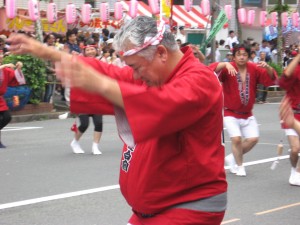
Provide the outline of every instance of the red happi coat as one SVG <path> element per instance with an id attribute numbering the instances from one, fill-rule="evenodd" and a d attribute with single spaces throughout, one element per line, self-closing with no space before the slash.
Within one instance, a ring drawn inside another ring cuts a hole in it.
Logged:
<path id="1" fill-rule="evenodd" d="M 1 70 L 0 71 L 0 111 L 5 111 L 9 109 L 6 103 L 6 101 L 4 97 L 4 95 L 6 92 L 8 86 L 15 86 L 19 85 L 16 79 L 15 78 L 15 71 L 9 68 L 5 68 Z"/>
<path id="2" fill-rule="evenodd" d="M 135 211 L 147 214 L 158 213 L 176 204 L 209 197 L 226 192 L 227 186 L 224 169 L 224 148 L 221 142 L 223 100 L 222 95 L 222 88 L 217 78 L 209 68 L 202 64 L 194 57 L 191 49 L 188 47 L 184 49 L 184 56 L 170 76 L 168 81 L 162 87 L 148 87 L 140 81 L 133 81 L 133 70 L 128 67 L 119 68 L 90 58 L 80 58 L 84 61 L 103 73 L 117 79 L 122 93 L 125 109 L 116 108 L 112 109 L 108 103 L 101 97 L 75 89 L 71 89 L 71 111 L 78 113 L 115 113 L 119 134 L 124 143 L 120 169 L 120 185 L 121 191 L 128 203 Z"/>
<path id="3" fill-rule="evenodd" d="M 289 97 L 291 101 L 291 105 L 293 109 L 298 111 L 299 112 L 300 112 L 300 65 L 299 63 L 293 72 L 293 74 L 289 77 L 285 76 L 285 73 L 283 73 L 283 74 L 279 80 L 279 86 L 284 89 L 286 90 L 286 96 L 288 96 Z M 300 120 L 300 113 L 295 113 L 295 117 L 299 122 Z M 285 125 L 284 128 L 287 128 Z"/>
<path id="4" fill-rule="evenodd" d="M 274 85 L 277 81 L 277 75 L 275 71 L 274 72 L 273 78 L 270 77 L 266 69 L 260 67 L 256 64 L 251 62 L 247 62 L 247 73 L 245 85 L 241 85 L 241 80 L 238 73 L 236 76 L 231 76 L 226 68 L 222 69 L 218 74 L 219 78 L 223 85 L 224 101 L 224 116 L 232 116 L 236 118 L 241 118 L 246 119 L 253 115 L 252 112 L 256 97 L 257 84 L 262 84 L 265 86 L 269 86 Z M 218 67 L 218 62 L 208 66 L 214 70 Z M 230 62 L 230 63 L 238 72 L 237 66 L 235 62 Z"/>

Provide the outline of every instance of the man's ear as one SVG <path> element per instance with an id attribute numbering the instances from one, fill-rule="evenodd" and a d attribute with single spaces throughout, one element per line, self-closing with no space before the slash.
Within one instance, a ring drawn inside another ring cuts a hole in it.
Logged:
<path id="1" fill-rule="evenodd" d="M 166 61 L 168 56 L 168 52 L 165 46 L 161 45 L 158 45 L 157 49 L 157 53 L 159 58 L 164 61 Z"/>

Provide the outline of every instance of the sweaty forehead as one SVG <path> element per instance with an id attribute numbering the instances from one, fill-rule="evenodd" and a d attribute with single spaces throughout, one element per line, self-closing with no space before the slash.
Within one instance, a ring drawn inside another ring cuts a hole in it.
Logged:
<path id="1" fill-rule="evenodd" d="M 243 49 L 239 50 L 235 53 L 242 55 L 240 54 L 248 54 L 247 51 L 246 51 Z"/>

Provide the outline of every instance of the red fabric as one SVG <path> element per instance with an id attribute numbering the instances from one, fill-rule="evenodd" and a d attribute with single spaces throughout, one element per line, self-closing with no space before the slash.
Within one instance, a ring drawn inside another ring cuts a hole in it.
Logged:
<path id="1" fill-rule="evenodd" d="M 286 96 L 288 96 L 291 102 L 291 105 L 294 110 L 299 110 L 300 112 L 300 65 L 299 63 L 293 72 L 293 74 L 289 77 L 287 77 L 283 72 L 283 74 L 279 80 L 279 86 L 284 89 L 286 90 Z M 298 113 L 299 114 L 295 114 L 295 118 L 299 121 L 300 121 L 300 114 Z M 282 128 L 286 129 L 289 128 L 289 127 L 284 124 L 282 124 Z"/>
<path id="2" fill-rule="evenodd" d="M 129 221 L 130 224 L 135 225 L 220 225 L 222 221 L 224 216 L 224 212 L 213 212 L 215 213 L 198 211 L 183 209 L 175 208 L 177 209 L 171 209 L 164 212 L 153 217 L 149 218 L 143 218 L 136 216 L 138 215 L 133 214 Z"/>
<path id="3" fill-rule="evenodd" d="M 72 113 L 79 114 L 101 114 L 103 115 L 108 114 L 112 114 L 114 113 L 112 104 L 102 97 L 100 95 L 81 90 L 77 88 L 71 88 L 70 99 L 70 109 Z M 122 70 L 118 67 L 111 65 L 106 64 L 94 58 L 84 57 L 78 57 L 83 61 L 99 71 L 104 74 L 108 74 L 116 79 L 121 79 L 120 76 L 124 75 L 124 77 L 131 77 L 127 74 L 133 71 L 128 67 L 122 68 Z M 130 80 L 132 81 L 132 77 Z"/>
<path id="4" fill-rule="evenodd" d="M 16 79 L 15 78 L 15 71 L 10 68 L 5 68 L 1 70 L 0 73 L 2 73 L 0 80 L 0 111 L 5 111 L 9 109 L 3 96 L 4 95 L 6 91 L 8 86 L 17 86 L 19 85 Z"/>
<path id="5" fill-rule="evenodd" d="M 124 146 L 120 172 L 120 183 L 121 191 L 128 203 L 136 211 L 148 214 L 156 213 L 176 204 L 216 195 L 227 191 L 224 167 L 224 148 L 221 141 L 222 123 L 222 109 L 223 105 L 222 88 L 217 78 L 209 68 L 202 64 L 194 57 L 191 49 L 186 46 L 184 56 L 171 75 L 167 83 L 160 87 L 148 87 L 140 81 L 133 81 L 133 71 L 128 68 L 116 68 L 112 65 L 108 65 L 98 61 L 89 62 L 101 72 L 118 79 L 124 102 L 125 110 L 136 145 L 134 149 L 130 151 Z M 101 104 L 96 108 L 92 108 L 89 113 L 95 113 L 95 110 L 101 110 Z M 128 163 L 128 172 L 122 166 L 124 162 Z M 74 96 L 71 95 L 71 103 Z M 84 103 L 81 107 L 87 107 Z"/>
<path id="6" fill-rule="evenodd" d="M 239 89 L 238 85 L 237 76 L 230 76 L 226 68 L 222 69 L 219 73 L 219 78 L 222 83 L 223 87 L 224 99 L 224 116 L 232 116 L 236 118 L 240 118 L 245 119 L 253 115 L 252 112 L 256 97 L 257 84 L 262 84 L 265 86 L 270 86 L 276 84 L 277 80 L 277 75 L 274 70 L 274 77 L 275 78 L 271 79 L 266 69 L 262 68 L 251 62 L 247 62 L 247 72 L 250 76 L 249 83 L 249 100 L 246 105 L 242 104 L 240 97 Z M 209 67 L 214 70 L 218 67 L 218 63 L 212 63 Z M 230 62 L 233 67 L 238 71 L 237 67 L 235 62 Z"/>

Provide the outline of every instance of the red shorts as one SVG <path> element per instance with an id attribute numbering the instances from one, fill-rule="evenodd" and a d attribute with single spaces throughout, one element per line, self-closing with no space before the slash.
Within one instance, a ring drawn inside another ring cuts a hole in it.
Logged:
<path id="1" fill-rule="evenodd" d="M 135 214 L 133 214 L 129 221 L 129 224 L 134 225 L 220 225 L 224 217 L 225 211 L 221 212 L 209 212 L 189 210 L 187 209 L 174 208 L 166 211 L 160 214 L 158 214 L 153 217 L 147 218 L 143 218 Z"/>

